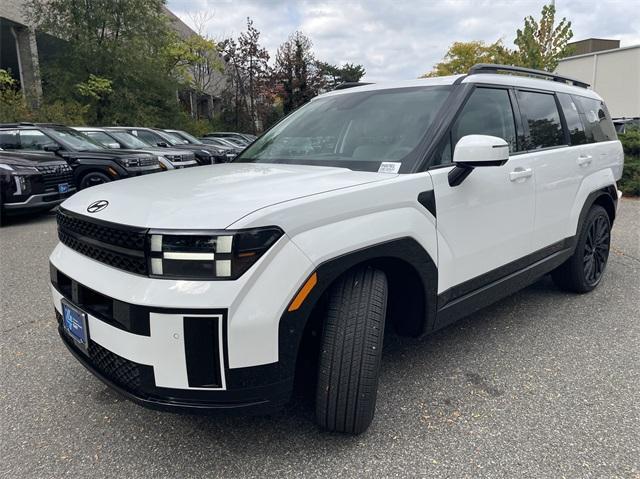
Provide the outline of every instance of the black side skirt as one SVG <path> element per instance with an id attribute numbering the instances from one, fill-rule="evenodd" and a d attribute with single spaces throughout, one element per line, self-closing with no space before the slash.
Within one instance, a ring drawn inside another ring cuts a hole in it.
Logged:
<path id="1" fill-rule="evenodd" d="M 439 329 L 461 318 L 477 311 L 528 286 L 566 261 L 573 253 L 575 246 L 575 238 L 568 238 L 562 241 L 549 246 L 526 257 L 456 286 L 438 295 L 438 306 L 435 329 Z"/>

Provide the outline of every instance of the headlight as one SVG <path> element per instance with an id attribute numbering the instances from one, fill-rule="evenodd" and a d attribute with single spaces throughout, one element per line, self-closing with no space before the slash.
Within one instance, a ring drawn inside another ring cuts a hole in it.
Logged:
<path id="1" fill-rule="evenodd" d="M 31 182 L 28 178 L 28 176 L 41 173 L 39 172 L 38 168 L 19 165 L 0 164 L 0 169 L 8 171 L 13 178 L 13 184 L 10 189 L 13 195 L 23 195 L 30 194 L 31 190 Z"/>
<path id="2" fill-rule="evenodd" d="M 158 158 L 151 156 L 149 157 L 120 158 L 116 160 L 122 165 L 122 166 L 126 168 L 130 168 L 150 166 L 158 165 Z"/>
<path id="3" fill-rule="evenodd" d="M 0 164 L 0 168 L 11 172 L 11 175 L 27 175 L 36 174 L 40 171 L 35 167 L 31 167 L 19 165 Z"/>
<path id="4" fill-rule="evenodd" d="M 237 279 L 255 263 L 284 233 L 280 228 L 272 226 L 262 228 L 214 233 L 177 232 L 170 230 L 151 231 L 149 238 L 149 269 L 152 277 L 196 280 Z"/>

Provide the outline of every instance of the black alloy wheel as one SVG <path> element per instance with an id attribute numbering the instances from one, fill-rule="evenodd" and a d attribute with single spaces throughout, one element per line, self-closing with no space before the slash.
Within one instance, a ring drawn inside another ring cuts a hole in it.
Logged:
<path id="1" fill-rule="evenodd" d="M 598 284 L 604 272 L 608 257 L 610 244 L 609 222 L 607 216 L 599 215 L 594 218 L 589 226 L 585 243 L 583 257 L 585 281 L 592 287 Z"/>

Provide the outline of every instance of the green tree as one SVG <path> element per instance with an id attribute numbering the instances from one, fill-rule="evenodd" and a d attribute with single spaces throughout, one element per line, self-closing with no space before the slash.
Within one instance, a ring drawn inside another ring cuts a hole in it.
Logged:
<path id="1" fill-rule="evenodd" d="M 523 29 L 518 29 L 514 43 L 517 47 L 518 65 L 553 72 L 557 66 L 560 59 L 570 54 L 570 49 L 567 45 L 573 34 L 570 21 L 565 18 L 556 26 L 555 21 L 555 5 L 545 5 L 542 9 L 540 21 L 538 22 L 531 16 L 525 17 Z"/>
<path id="2" fill-rule="evenodd" d="M 327 86 L 329 90 L 344 82 L 358 82 L 365 75 L 366 71 L 362 65 L 358 64 L 345 63 L 343 66 L 339 66 L 320 61 L 318 61 L 317 66 L 327 80 Z"/>
<path id="3" fill-rule="evenodd" d="M 545 5 L 542 9 L 540 21 L 536 21 L 531 15 L 524 18 L 524 28 L 517 30 L 514 43 L 518 49 L 512 50 L 504 46 L 501 39 L 488 45 L 481 41 L 461 42 L 454 42 L 449 48 L 442 62 L 435 65 L 432 71 L 422 76 L 429 77 L 465 73 L 474 65 L 478 63 L 492 63 L 512 65 L 525 67 L 553 72 L 557 66 L 559 60 L 569 54 L 571 50 L 567 43 L 573 36 L 570 22 L 564 17 L 556 27 L 555 22 L 555 5 Z"/>
<path id="4" fill-rule="evenodd" d="M 435 65 L 432 71 L 425 74 L 421 77 L 432 77 L 467 73 L 472 66 L 478 63 L 487 63 L 512 64 L 515 58 L 514 53 L 503 45 L 502 40 L 497 41 L 488 45 L 481 41 L 459 42 L 454 42 L 449 48 L 443 60 L 439 63 Z"/>
<path id="5" fill-rule="evenodd" d="M 276 56 L 275 75 L 277 83 L 282 85 L 281 92 L 284 114 L 292 111 L 305 103 L 315 96 L 323 89 L 324 81 L 322 72 L 318 67 L 315 57 L 312 51 L 312 41 L 300 31 L 296 31 L 279 47 Z"/>
<path id="6" fill-rule="evenodd" d="M 44 93 L 50 102 L 73 100 L 88 102 L 87 120 L 98 124 L 113 123 L 169 124 L 181 113 L 176 98 L 176 91 L 179 87 L 179 78 L 175 75 L 167 55 L 170 43 L 174 40 L 167 19 L 162 10 L 164 0 L 130 0 L 124 1 L 102 0 L 81 1 L 75 0 L 28 0 L 27 13 L 34 26 L 66 42 L 50 62 L 43 65 Z M 95 78 L 109 83 L 111 91 L 98 93 L 95 89 Z"/>

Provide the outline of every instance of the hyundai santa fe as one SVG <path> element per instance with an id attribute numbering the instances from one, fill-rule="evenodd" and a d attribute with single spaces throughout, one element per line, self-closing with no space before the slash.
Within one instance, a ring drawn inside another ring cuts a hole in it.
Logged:
<path id="1" fill-rule="evenodd" d="M 316 366 L 305 374 L 314 375 L 316 419 L 322 429 L 357 434 L 367 429 L 374 416 L 385 328 L 416 337 L 432 332 L 526 286 L 549 272 L 561 289 L 585 294 L 597 287 L 605 273 L 619 195 L 616 184 L 622 173 L 623 153 L 603 99 L 581 82 L 539 71 L 485 64 L 475 66 L 468 74 L 343 89 L 318 96 L 266 132 L 231 163 L 177 171 L 92 188 L 64 201 L 57 216 L 59 243 L 50 257 L 53 300 L 63 342 L 79 361 L 104 382 L 139 404 L 173 411 L 265 413 L 289 401 L 300 358 Z"/>

